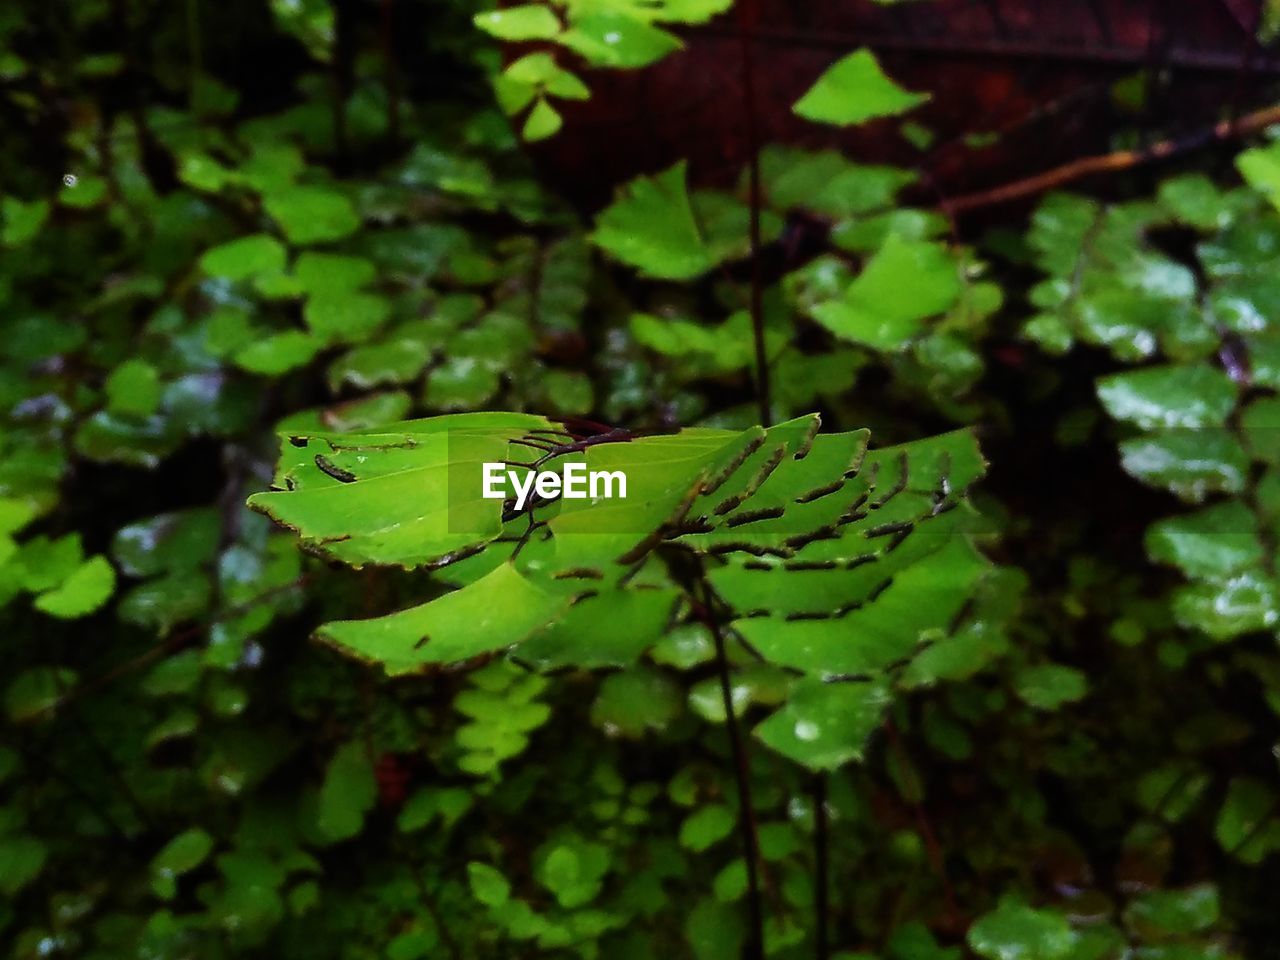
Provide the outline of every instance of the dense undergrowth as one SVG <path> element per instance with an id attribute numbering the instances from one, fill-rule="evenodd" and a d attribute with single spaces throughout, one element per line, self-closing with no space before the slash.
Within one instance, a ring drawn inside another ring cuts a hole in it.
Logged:
<path id="1" fill-rule="evenodd" d="M 0 932 L 15 958 L 751 957 L 758 903 L 767 956 L 946 960 L 1179 960 L 1273 956 L 1280 811 L 1275 752 L 1280 693 L 1275 556 L 1280 494 L 1280 147 L 1262 136 L 1224 170 L 1198 158 L 1121 183 L 1114 203 L 1058 192 L 987 230 L 969 229 L 917 201 L 915 173 L 822 151 L 767 144 L 733 190 L 691 185 L 683 162 L 622 185 L 608 208 L 584 213 L 544 187 L 521 142 L 555 136 L 564 104 L 591 96 L 588 68 L 640 69 L 676 48 L 678 31 L 723 12 L 719 0 L 532 4 L 492 17 L 451 2 L 387 35 L 357 3 L 77 3 L 63 17 L 31 5 L 0 11 L 0 612 L 5 720 L 0 735 Z M 427 521 L 453 457 L 432 432 L 469 426 L 481 445 L 559 436 L 557 456 L 626 466 L 644 504 L 610 529 L 565 510 L 537 529 L 495 507 L 461 537 Z M 849 51 L 796 108 L 815 123 L 851 124 L 908 113 L 921 99 L 886 78 L 870 53 Z"/>

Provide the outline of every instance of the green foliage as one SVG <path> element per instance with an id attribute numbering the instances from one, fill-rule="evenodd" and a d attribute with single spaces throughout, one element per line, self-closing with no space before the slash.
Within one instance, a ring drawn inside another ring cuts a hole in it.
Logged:
<path id="1" fill-rule="evenodd" d="M 545 41 L 560 47 L 590 67 L 632 70 L 650 66 L 683 46 L 669 26 L 704 23 L 731 6 L 731 0 L 658 0 L 642 3 L 631 0 L 554 0 L 546 3 L 517 4 L 476 14 L 472 19 L 476 27 L 499 40 L 514 43 Z M 563 55 L 540 49 L 512 61 L 493 78 L 496 96 L 505 114 L 514 118 L 522 115 L 521 136 L 532 143 L 555 135 L 562 127 L 563 119 L 548 97 L 574 101 L 589 99 L 590 90 L 576 74 L 558 62 Z"/>
<path id="2" fill-rule="evenodd" d="M 863 48 L 842 58 L 829 68 L 794 106 L 795 113 L 811 121 L 839 125 L 851 125 L 907 112 L 928 99 L 927 95 L 906 91 L 884 74 L 875 56 L 870 50 Z"/>
<path id="3" fill-rule="evenodd" d="M 715 262 L 695 220 L 687 190 L 685 166 L 681 163 L 654 178 L 641 178 L 631 183 L 621 198 L 601 215 L 592 238 L 595 243 L 622 261 L 648 275 L 663 279 L 686 280 L 699 276 L 712 268 Z"/>
<path id="4" fill-rule="evenodd" d="M 759 314 L 754 316 L 750 178 L 667 150 L 657 129 L 653 167 L 595 211 L 570 206 L 521 146 L 571 128 L 590 148 L 592 118 L 617 107 L 606 70 L 647 70 L 730 9 L 726 0 L 610 0 L 434 7 L 273 0 L 246 4 L 69 4 L 64 16 L 0 12 L 0 94 L 13 147 L 0 158 L 0 604 L 6 659 L 0 751 L 0 942 L 14 958 L 584 957 L 737 959 L 752 936 L 743 832 L 757 836 L 766 957 L 815 956 L 819 837 L 824 835 L 831 956 L 880 960 L 1210 958 L 1262 955 L 1276 939 L 1271 878 L 1280 836 L 1274 749 L 1280 704 L 1275 553 L 1280 505 L 1277 147 L 1245 145 L 1234 172 L 1193 152 L 1184 171 L 1108 183 L 1108 201 L 1056 193 L 1023 214 L 948 218 L 921 173 L 817 147 L 761 145 Z M 860 49 L 839 57 L 794 109 L 823 124 L 895 123 L 921 102 Z M 552 471 L 572 462 L 628 473 L 627 500 L 515 502 L 479 498 L 479 463 L 541 457 Z M 757 325 L 770 383 L 768 426 L 761 426 Z"/>

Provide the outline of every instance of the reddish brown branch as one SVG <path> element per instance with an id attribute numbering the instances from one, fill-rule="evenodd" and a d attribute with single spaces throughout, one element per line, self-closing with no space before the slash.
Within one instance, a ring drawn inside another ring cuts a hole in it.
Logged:
<path id="1" fill-rule="evenodd" d="M 1280 105 L 1274 105 L 1245 115 L 1236 120 L 1225 120 L 1206 130 L 1186 138 L 1161 141 L 1141 150 L 1125 150 L 1103 155 L 1082 158 L 1042 173 L 983 191 L 952 198 L 941 205 L 942 210 L 950 215 L 1030 197 L 1099 173 L 1112 173 L 1171 158 L 1209 144 L 1228 140 L 1258 132 L 1273 124 L 1280 123 Z"/>

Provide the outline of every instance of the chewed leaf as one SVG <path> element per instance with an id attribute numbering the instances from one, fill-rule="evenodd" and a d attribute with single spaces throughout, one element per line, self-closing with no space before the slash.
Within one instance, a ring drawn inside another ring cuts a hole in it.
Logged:
<path id="1" fill-rule="evenodd" d="M 555 429 L 549 420 L 531 415 L 482 413 L 449 416 L 390 424 L 374 432 L 320 432 L 285 439 L 274 483 L 280 490 L 251 496 L 249 506 L 296 530 L 311 549 L 356 566 L 370 563 L 417 567 L 443 564 L 475 552 L 502 532 L 503 500 L 485 498 L 481 478 L 482 464 L 509 459 L 511 441 L 530 431 Z"/>
<path id="2" fill-rule="evenodd" d="M 390 473 L 363 478 L 317 453 L 316 465 L 337 481 L 331 485 L 254 495 L 249 505 L 296 531 L 321 551 L 358 567 L 364 563 L 395 564 L 407 567 L 437 564 L 493 539 L 501 532 L 502 500 L 484 499 L 481 484 L 461 482 L 468 467 L 479 473 L 481 463 L 506 459 L 507 442 L 499 436 L 433 437 L 417 448 L 421 456 L 416 465 Z"/>
<path id="3" fill-rule="evenodd" d="M 759 427 L 744 432 L 690 429 L 673 436 L 648 437 L 623 444 L 605 444 L 589 448 L 585 459 L 588 471 L 626 474 L 627 497 L 614 499 L 567 501 L 549 525 L 557 545 L 557 555 L 565 568 L 584 566 L 606 568 L 621 563 L 635 563 L 673 525 L 685 516 L 695 497 L 725 469 L 741 463 L 747 452 L 763 441 L 764 431 Z"/>
<path id="4" fill-rule="evenodd" d="M 474 583 L 422 605 L 372 620 L 330 622 L 320 629 L 317 637 L 361 659 L 380 663 L 390 676 L 414 671 L 429 665 L 456 662 L 501 650 L 519 642 L 569 608 L 574 596 L 567 592 L 555 592 L 538 587 L 506 563 Z"/>
<path id="5" fill-rule="evenodd" d="M 369 431 L 318 431 L 286 437 L 275 479 L 276 491 L 252 496 L 250 505 L 298 532 L 308 550 L 357 566 L 368 563 L 451 569 L 441 579 L 460 588 L 429 603 L 374 620 L 327 624 L 320 635 L 329 642 L 397 673 L 515 647 L 512 657 L 535 668 L 629 666 L 682 617 L 692 577 L 706 581 L 744 639 L 771 664 L 822 675 L 878 674 L 909 660 L 922 644 L 945 636 L 989 566 L 969 544 L 973 516 L 960 499 L 986 466 L 969 431 L 868 452 L 868 430 L 821 435 L 816 414 L 763 429 L 687 428 L 671 434 L 642 437 L 577 421 L 557 422 L 522 414 L 494 413 L 449 416 L 397 423 Z M 530 498 L 535 470 L 549 484 Z M 567 491 L 571 476 L 583 485 Z"/>
<path id="6" fill-rule="evenodd" d="M 903 570 L 872 600 L 836 616 L 792 619 L 775 616 L 758 617 L 734 621 L 733 628 L 758 652 L 772 662 L 822 676 L 873 676 L 910 656 L 921 642 L 944 635 L 989 566 L 963 538 L 955 538 L 924 560 Z"/>

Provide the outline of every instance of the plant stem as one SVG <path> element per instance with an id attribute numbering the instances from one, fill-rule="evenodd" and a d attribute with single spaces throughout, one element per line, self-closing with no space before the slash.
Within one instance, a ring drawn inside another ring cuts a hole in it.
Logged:
<path id="1" fill-rule="evenodd" d="M 749 235 L 751 272 L 750 313 L 753 332 L 759 413 L 761 426 L 772 426 L 772 412 L 763 315 L 763 286 L 760 261 L 761 229 L 760 137 L 758 128 L 752 31 L 755 26 L 756 15 L 755 0 L 738 0 L 738 23 L 741 48 L 742 82 L 746 115 L 746 128 L 749 156 Z"/>
<path id="2" fill-rule="evenodd" d="M 764 960 L 763 914 L 758 873 L 759 847 L 751 790 L 749 763 L 734 709 L 731 682 L 724 635 L 716 615 L 711 589 L 705 578 L 701 576 L 702 600 L 702 619 L 713 635 L 716 651 L 716 659 L 738 794 L 740 835 L 747 872 L 749 924 L 748 941 L 743 953 L 744 960 Z"/>
<path id="3" fill-rule="evenodd" d="M 340 173 L 347 174 L 350 164 L 350 148 L 347 123 L 347 101 L 351 94 L 354 84 L 355 39 L 355 13 L 352 0 L 332 0 L 335 18 L 334 27 L 334 44 L 332 54 L 332 77 L 333 93 L 332 112 L 335 158 L 335 165 Z"/>
<path id="4" fill-rule="evenodd" d="M 400 92 L 399 73 L 395 56 L 395 17 L 394 0 L 381 0 L 381 30 L 384 65 L 384 84 L 386 88 L 387 105 L 388 141 L 393 150 L 398 146 L 400 138 Z"/>
<path id="5" fill-rule="evenodd" d="M 816 774 L 813 783 L 815 871 L 815 939 L 817 960 L 827 960 L 829 953 L 828 928 L 829 920 L 828 818 L 826 808 L 828 774 L 824 771 Z"/>
<path id="6" fill-rule="evenodd" d="M 194 110 L 197 103 L 197 93 L 199 81 L 202 71 L 202 48 L 198 4 L 198 0 L 187 0 L 186 7 L 186 18 L 189 64 L 189 94 L 188 107 Z"/>

